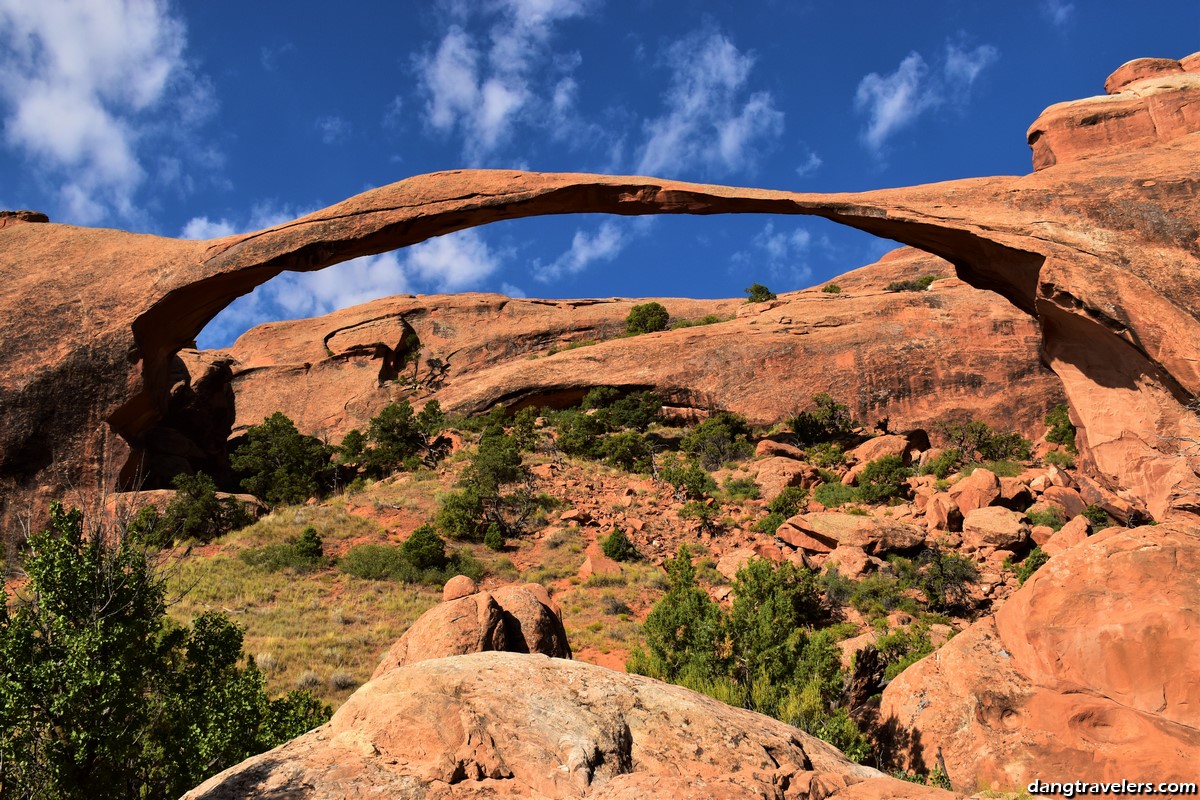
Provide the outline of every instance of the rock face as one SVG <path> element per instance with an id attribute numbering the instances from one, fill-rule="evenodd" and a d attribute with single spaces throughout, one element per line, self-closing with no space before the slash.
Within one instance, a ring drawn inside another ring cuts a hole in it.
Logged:
<path id="1" fill-rule="evenodd" d="M 1069 776 L 1070 780 L 1192 781 L 1200 756 L 1200 652 L 1195 636 L 1200 627 L 1200 528 L 1180 523 L 1102 532 L 1052 558 L 993 616 L 977 623 L 894 680 L 884 692 L 881 715 L 911 746 L 902 749 L 908 765 L 929 767 L 940 748 L 954 786 L 1023 787 L 1036 777 Z"/>
<path id="2" fill-rule="evenodd" d="M 1036 157 L 1039 169 L 1029 176 L 961 180 L 924 186 L 845 194 L 806 194 L 683 183 L 652 178 L 497 171 L 458 171 L 419 176 L 369 191 L 306 217 L 264 231 L 198 242 L 46 223 L 6 225 L 0 229 L 0 375 L 0 486 L 7 508 L 36 505 L 68 485 L 134 483 L 145 470 L 146 439 L 167 414 L 171 360 L 224 305 L 284 270 L 311 271 L 351 258 L 410 245 L 441 234 L 494 221 L 553 213 L 773 213 L 818 215 L 926 250 L 952 263 L 960 280 L 997 293 L 1038 320 L 1045 359 L 1062 380 L 1080 434 L 1081 465 L 1109 488 L 1159 518 L 1194 507 L 1200 481 L 1169 443 L 1200 434 L 1200 422 L 1184 406 L 1200 389 L 1200 359 L 1195 357 L 1200 299 L 1200 223 L 1194 176 L 1200 171 L 1196 79 L 1200 58 L 1186 58 L 1175 68 L 1153 68 L 1151 77 L 1111 83 L 1119 92 L 1091 102 L 1104 110 L 1126 102 L 1144 106 L 1163 135 L 1141 136 L 1129 115 L 1096 116 L 1049 113 L 1039 121 L 1033 150 L 1064 150 L 1055 141 L 1078 141 L 1082 128 L 1102 130 L 1112 149 L 1075 145 L 1084 158 Z M 119 474 L 96 475 L 98 463 Z M 1145 70 L 1122 68 L 1134 79 Z"/>
<path id="3" fill-rule="evenodd" d="M 869 422 L 888 417 L 899 428 L 931 428 L 940 420 L 975 417 L 1037 437 L 1044 431 L 1043 414 L 1062 399 L 1057 379 L 1038 360 L 1039 334 L 1033 320 L 996 296 L 976 291 L 957 279 L 938 280 L 929 292 L 885 292 L 887 284 L 928 274 L 952 275 L 953 266 L 936 257 L 906 248 L 834 282 L 846 283 L 838 296 L 814 290 L 786 294 L 772 303 L 749 304 L 739 300 L 699 301 L 657 297 L 676 321 L 713 315 L 729 321 L 622 339 L 625 317 L 641 299 L 548 301 L 479 294 L 388 298 L 313 319 L 265 324 L 245 333 L 229 350 L 237 409 L 234 434 L 279 409 L 288 408 L 302 430 L 337 441 L 352 427 L 365 429 L 368 419 L 393 400 L 437 399 L 445 411 L 472 415 L 498 404 L 567 406 L 578 402 L 591 387 L 607 385 L 658 391 L 672 407 L 734 410 L 757 424 L 772 424 L 804 408 L 813 395 L 827 390 Z M 598 343 L 550 354 L 570 342 Z M 425 365 L 430 357 L 447 366 L 434 372 Z"/>
<path id="4" fill-rule="evenodd" d="M 423 614 L 387 652 L 372 677 L 377 678 L 395 668 L 425 660 L 490 651 L 537 653 L 553 657 L 570 659 L 572 654 L 557 608 L 541 585 L 533 584 L 504 586 L 491 592 L 478 592 L 454 597 L 463 585 L 458 576 L 446 584 L 446 600 Z"/>
<path id="5" fill-rule="evenodd" d="M 833 747 L 778 721 L 729 706 L 689 690 L 579 662 L 507 653 L 483 653 L 428 661 L 393 670 L 361 687 L 325 726 L 219 774 L 185 796 L 190 800 L 214 800 L 279 797 L 295 800 L 339 800 L 352 797 L 437 798 L 731 798 L 891 798 L 950 797 L 946 792 L 902 782 L 845 760 Z"/>

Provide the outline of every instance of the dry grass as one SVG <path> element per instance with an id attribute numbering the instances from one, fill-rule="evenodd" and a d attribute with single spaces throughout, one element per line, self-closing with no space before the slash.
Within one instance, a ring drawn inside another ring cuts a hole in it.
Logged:
<path id="1" fill-rule="evenodd" d="M 267 676 L 268 690 L 272 696 L 304 686 L 335 707 L 341 704 L 357 686 L 368 680 L 386 649 L 423 613 L 441 600 L 438 590 L 401 584 L 360 580 L 331 569 L 299 577 L 288 570 L 272 573 L 250 567 L 235 556 L 222 553 L 211 557 L 190 558 L 181 563 L 171 582 L 172 593 L 184 595 L 171 608 L 171 616 L 186 624 L 204 611 L 223 611 L 245 629 L 244 651 L 256 655 Z"/>

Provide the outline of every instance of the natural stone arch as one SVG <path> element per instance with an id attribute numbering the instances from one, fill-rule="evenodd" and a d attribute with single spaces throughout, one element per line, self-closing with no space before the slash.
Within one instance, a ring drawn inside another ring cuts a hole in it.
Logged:
<path id="1" fill-rule="evenodd" d="M 997 292 L 1040 321 L 1044 357 L 1061 379 L 1082 433 L 1084 466 L 1111 489 L 1160 518 L 1174 509 L 1192 510 L 1200 483 L 1171 443 L 1179 437 L 1198 437 L 1200 426 L 1185 404 L 1200 391 L 1200 362 L 1192 342 L 1200 340 L 1200 226 L 1195 199 L 1200 171 L 1200 116 L 1193 95 L 1200 94 L 1200 61 L 1185 58 L 1180 69 L 1115 86 L 1116 101 L 1055 105 L 1031 130 L 1045 167 L 1028 176 L 973 179 L 899 189 L 843 194 L 807 194 L 677 182 L 644 177 L 467 170 L 419 176 L 369 191 L 303 218 L 255 233 L 199 242 L 36 222 L 37 218 L 6 217 L 0 231 L 0 463 L 0 484 L 8 510 L 15 499 L 27 508 L 95 475 L 98 460 L 134 467 L 141 438 L 163 414 L 171 357 L 229 302 L 285 270 L 312 271 L 349 259 L 404 247 L 449 232 L 504 219 L 563 213 L 658 214 L 762 213 L 816 215 L 928 251 L 951 262 L 966 283 Z M 1128 147 L 1118 145 L 1129 120 L 1145 117 L 1147 134 Z M 1114 120 L 1107 138 L 1094 130 L 1107 125 Z"/>

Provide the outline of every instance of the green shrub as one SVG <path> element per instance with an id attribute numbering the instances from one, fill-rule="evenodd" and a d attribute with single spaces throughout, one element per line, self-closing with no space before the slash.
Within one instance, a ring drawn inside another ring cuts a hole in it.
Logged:
<path id="1" fill-rule="evenodd" d="M 907 587 L 899 578 L 878 571 L 855 583 L 850 599 L 850 604 L 868 619 L 885 616 L 892 611 L 899 610 L 914 614 L 919 610 L 915 601 L 904 593 Z"/>
<path id="2" fill-rule="evenodd" d="M 752 478 L 737 478 L 727 477 L 721 487 L 727 500 L 731 502 L 741 502 L 760 498 L 760 488 Z"/>
<path id="3" fill-rule="evenodd" d="M 638 556 L 636 548 L 632 542 L 620 528 L 615 528 L 610 534 L 600 540 L 601 549 L 605 556 L 619 562 L 635 560 Z"/>
<path id="4" fill-rule="evenodd" d="M 499 552 L 504 548 L 505 540 L 499 525 L 491 522 L 488 527 L 483 540 L 485 547 L 495 552 Z"/>
<path id="5" fill-rule="evenodd" d="M 431 525 L 425 524 L 415 529 L 412 533 L 400 546 L 400 552 L 410 563 L 418 569 L 443 569 L 449 561 L 445 547 L 445 542 Z"/>
<path id="6" fill-rule="evenodd" d="M 912 475 L 912 470 L 904 466 L 902 458 L 896 455 L 888 455 L 872 461 L 865 466 L 858 477 L 858 496 L 861 501 L 867 503 L 880 503 L 900 496 L 905 488 L 905 480 Z"/>
<path id="7" fill-rule="evenodd" d="M 360 465 L 364 458 L 367 445 L 366 436 L 356 428 L 350 430 L 343 439 L 342 443 L 337 447 L 335 455 L 338 463 L 344 465 Z"/>
<path id="8" fill-rule="evenodd" d="M 1066 521 L 1062 513 L 1057 507 L 1039 504 L 1035 504 L 1025 511 L 1025 515 L 1032 526 L 1047 526 L 1057 531 L 1062 528 Z"/>
<path id="9" fill-rule="evenodd" d="M 774 535 L 778 529 L 788 518 L 788 517 L 776 512 L 771 512 L 765 517 L 757 522 L 752 526 L 752 530 L 758 533 L 769 535 Z"/>
<path id="10" fill-rule="evenodd" d="M 1029 460 L 1033 443 L 1014 432 L 1003 433 L 995 432 L 984 421 L 972 420 L 964 423 L 945 423 L 939 426 L 942 433 L 949 441 L 952 447 L 961 451 L 965 459 L 975 461 L 1000 461 L 1009 460 L 1022 461 Z"/>
<path id="11" fill-rule="evenodd" d="M 1067 448 L 1067 452 L 1072 454 L 1076 453 L 1076 430 L 1070 419 L 1068 405 L 1060 404 L 1046 414 L 1044 420 L 1050 428 L 1044 439 L 1049 442 L 1062 445 Z"/>
<path id="12" fill-rule="evenodd" d="M 652 301 L 648 303 L 633 306 L 626 319 L 626 334 L 635 335 L 665 330 L 669 320 L 669 312 L 660 303 Z"/>
<path id="13" fill-rule="evenodd" d="M 375 477 L 385 477 L 402 468 L 423 450 L 426 444 L 426 438 L 408 401 L 390 404 L 370 420 L 367 437 L 369 444 L 363 459 L 363 466 L 369 474 Z"/>
<path id="14" fill-rule="evenodd" d="M 682 519 L 694 519 L 698 521 L 703 529 L 713 533 L 718 529 L 717 520 L 720 515 L 720 509 L 702 500 L 691 500 L 683 504 L 677 515 Z"/>
<path id="15" fill-rule="evenodd" d="M 411 569 L 411 566 L 398 547 L 378 544 L 365 544 L 351 547 L 338 562 L 339 569 L 358 578 L 375 581 L 392 579 Z"/>
<path id="16" fill-rule="evenodd" d="M 568 455 L 590 458 L 596 458 L 600 452 L 600 437 L 604 432 L 604 426 L 594 417 L 576 409 L 568 409 L 555 416 L 555 425 L 557 432 L 555 443 L 557 448 Z"/>
<path id="17" fill-rule="evenodd" d="M 460 551 L 449 556 L 442 567 L 419 567 L 406 556 L 403 547 L 375 544 L 363 544 L 350 548 L 338 562 L 338 569 L 361 579 L 379 581 L 387 580 L 438 587 L 455 575 L 462 574 L 477 580 L 483 576 L 482 566 L 467 553 Z"/>
<path id="18" fill-rule="evenodd" d="M 617 468 L 632 472 L 645 474 L 651 472 L 653 457 L 653 446 L 643 435 L 633 431 L 625 431 L 607 436 L 601 441 L 599 450 L 606 463 Z"/>
<path id="19" fill-rule="evenodd" d="M 805 458 L 807 462 L 815 466 L 825 468 L 831 468 L 843 466 L 846 462 L 844 447 L 840 443 L 828 442 L 823 442 L 808 446 L 805 451 Z"/>
<path id="20" fill-rule="evenodd" d="M 416 427 L 427 437 L 433 437 L 446 428 L 446 417 L 440 406 L 439 402 L 435 399 L 431 399 L 425 404 L 417 415 L 415 421 Z"/>
<path id="21" fill-rule="evenodd" d="M 855 584 L 848 578 L 840 574 L 836 564 L 827 566 L 819 579 L 819 586 L 824 597 L 826 605 L 831 609 L 837 609 L 847 604 L 853 596 Z"/>
<path id="22" fill-rule="evenodd" d="M 787 422 L 802 445 L 813 445 L 845 437 L 851 433 L 856 424 L 852 418 L 848 406 L 837 402 L 828 393 L 820 393 L 811 398 L 815 409 L 811 411 L 802 411 Z"/>
<path id="23" fill-rule="evenodd" d="M 600 398 L 594 397 L 599 390 L 594 390 L 584 397 L 584 409 L 596 409 L 594 416 L 607 432 L 614 432 L 632 430 L 643 432 L 659 419 L 663 403 L 661 398 L 655 393 L 648 391 L 633 392 L 623 396 L 612 397 L 605 395 Z"/>
<path id="24" fill-rule="evenodd" d="M 172 481 L 178 490 L 166 509 L 155 540 L 149 543 L 165 546 L 177 541 L 192 539 L 204 543 L 220 537 L 233 530 L 250 524 L 252 518 L 239 501 L 229 497 L 217 498 L 215 481 L 201 471 L 192 476 L 179 475 Z"/>
<path id="25" fill-rule="evenodd" d="M 315 560 L 324 557 L 323 541 L 313 526 L 308 526 L 302 531 L 301 535 L 295 545 L 296 552 L 303 558 Z"/>
<path id="26" fill-rule="evenodd" d="M 1099 504 L 1089 504 L 1082 512 L 1082 516 L 1087 519 L 1090 525 L 1094 527 L 1099 528 L 1107 526 L 1109 522 L 1109 515 Z"/>
<path id="27" fill-rule="evenodd" d="M 1003 566 L 1014 571 L 1021 586 L 1042 566 L 1049 560 L 1050 556 L 1039 547 L 1035 547 L 1021 562 L 1014 564 L 1010 559 L 1006 559 Z"/>
<path id="28" fill-rule="evenodd" d="M 470 487 L 463 490 L 450 493 L 444 497 L 434 519 L 434 526 L 447 536 L 454 539 L 477 540 L 483 531 L 481 527 L 484 510 L 483 498 L 478 489 Z"/>
<path id="29" fill-rule="evenodd" d="M 852 487 L 843 485 L 839 482 L 819 484 L 813 492 L 813 499 L 828 508 L 836 508 L 858 499 L 858 492 Z"/>
<path id="30" fill-rule="evenodd" d="M 842 291 L 839 285 L 831 283 L 826 285 L 822 288 L 822 292 L 830 294 L 838 294 Z"/>
<path id="31" fill-rule="evenodd" d="M 1020 463 L 1009 460 L 1000 460 L 996 461 L 986 461 L 979 466 L 992 472 L 999 477 L 1018 477 L 1025 471 L 1025 467 Z"/>
<path id="32" fill-rule="evenodd" d="M 975 563 L 966 556 L 929 548 L 920 555 L 916 563 L 915 583 L 924 596 L 929 607 L 936 611 L 943 611 L 963 606 L 968 598 L 970 585 L 977 582 L 979 575 Z"/>
<path id="33" fill-rule="evenodd" d="M 808 494 L 807 490 L 797 486 L 787 486 L 777 496 L 768 503 L 768 511 L 779 514 L 786 518 L 793 516 L 799 513 L 806 503 Z"/>
<path id="34" fill-rule="evenodd" d="M 665 460 L 659 471 L 659 477 L 675 489 L 677 495 L 682 498 L 699 500 L 716 492 L 717 488 L 715 482 L 709 473 L 693 462 L 677 456 L 672 459 Z"/>
<path id="35" fill-rule="evenodd" d="M 927 275 L 917 279 L 913 279 L 898 281 L 889 284 L 885 290 L 889 292 L 896 292 L 907 291 L 914 292 L 927 290 L 934 281 L 941 276 Z"/>
<path id="36" fill-rule="evenodd" d="M 709 325 L 729 321 L 733 317 L 726 317 L 710 314 L 699 318 L 690 320 L 678 320 L 670 325 L 671 330 Z"/>
<path id="37" fill-rule="evenodd" d="M 714 414 L 702 422 L 680 440 L 680 449 L 707 469 L 717 469 L 729 462 L 749 458 L 754 452 L 754 446 L 746 439 L 749 435 L 749 427 L 745 418 L 734 413 L 721 411 Z"/>
<path id="38" fill-rule="evenodd" d="M 914 624 L 906 628 L 893 630 L 877 639 L 875 645 L 885 664 L 885 680 L 891 681 L 909 666 L 933 652 L 934 648 L 930 640 L 927 626 L 919 624 Z"/>
<path id="39" fill-rule="evenodd" d="M 302 554 L 296 543 L 272 543 L 259 548 L 251 548 L 240 551 L 238 555 L 241 560 L 250 566 L 269 572 L 276 572 L 288 569 L 303 573 L 310 572 L 320 566 L 320 558 Z"/>
<path id="40" fill-rule="evenodd" d="M 233 451 L 230 460 L 231 467 L 241 476 L 240 486 L 272 506 L 302 503 L 310 497 L 318 496 L 331 481 L 333 469 L 329 459 L 333 450 L 314 437 L 301 434 L 290 419 L 281 412 L 275 412 L 261 424 L 249 427 L 241 444 Z"/>
<path id="41" fill-rule="evenodd" d="M 927 475 L 933 475 L 940 479 L 944 479 L 962 463 L 962 452 L 954 447 L 943 451 L 936 457 L 928 460 L 925 465 L 920 468 L 920 474 Z"/>
<path id="42" fill-rule="evenodd" d="M 757 282 L 743 290 L 748 296 L 747 302 L 752 303 L 768 302 L 777 299 L 777 295 L 767 287 Z"/>
<path id="43" fill-rule="evenodd" d="M 1075 459 L 1070 453 L 1059 451 L 1049 451 L 1044 454 L 1043 460 L 1044 464 L 1056 466 L 1063 469 L 1070 469 L 1075 467 Z"/>

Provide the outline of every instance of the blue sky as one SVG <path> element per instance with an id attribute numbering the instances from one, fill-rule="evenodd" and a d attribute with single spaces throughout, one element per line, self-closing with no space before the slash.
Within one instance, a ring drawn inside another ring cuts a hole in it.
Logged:
<path id="1" fill-rule="evenodd" d="M 33 208 L 61 221 L 189 237 L 210 237 L 263 227 L 409 175 L 463 166 L 620 173 L 811 191 L 859 190 L 975 176 L 1029 172 L 1025 129 L 1047 104 L 1102 93 L 1104 78 L 1123 61 L 1142 56 L 1182 57 L 1200 48 L 1200 1 L 1127 3 L 1059 0 L 862 2 L 665 2 L 657 0 L 465 0 L 349 3 L 116 0 L 0 0 L 0 208 Z M 891 244 L 817 220 L 759 217 L 637 219 L 571 216 L 500 223 L 309 275 L 286 274 L 227 308 L 201 335 L 201 346 L 223 346 L 257 322 L 311 315 L 396 293 L 482 290 L 541 297 L 664 296 L 729 297 L 756 280 L 778 291 L 802 288 L 876 259 Z"/>

